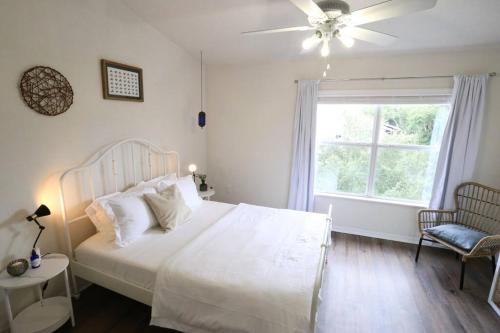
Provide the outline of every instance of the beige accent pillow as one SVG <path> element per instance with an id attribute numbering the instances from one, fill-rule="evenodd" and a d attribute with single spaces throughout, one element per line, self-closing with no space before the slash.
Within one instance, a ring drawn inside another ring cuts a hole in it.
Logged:
<path id="1" fill-rule="evenodd" d="M 186 204 L 179 189 L 176 185 L 173 185 L 168 187 L 158 194 L 145 194 L 144 197 L 154 214 L 161 227 L 167 232 L 175 229 L 177 225 L 180 225 L 188 221 L 191 217 L 191 209 Z"/>

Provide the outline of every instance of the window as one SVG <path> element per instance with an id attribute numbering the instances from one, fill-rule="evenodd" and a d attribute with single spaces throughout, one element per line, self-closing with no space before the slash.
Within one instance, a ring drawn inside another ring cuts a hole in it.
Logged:
<path id="1" fill-rule="evenodd" d="M 317 111 L 316 146 L 316 166 L 315 193 L 333 193 L 421 203 L 427 203 L 430 198 L 439 150 L 449 112 L 448 95 L 438 96 L 341 97 L 320 98 Z"/>

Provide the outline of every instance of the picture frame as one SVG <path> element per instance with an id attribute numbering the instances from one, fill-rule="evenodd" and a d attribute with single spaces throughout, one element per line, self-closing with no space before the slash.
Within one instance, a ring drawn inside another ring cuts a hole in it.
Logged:
<path id="1" fill-rule="evenodd" d="M 144 102 L 143 83 L 143 73 L 141 68 L 128 65 L 104 59 L 101 59 L 101 72 L 103 92 L 103 98 L 106 99 L 127 101 Z"/>

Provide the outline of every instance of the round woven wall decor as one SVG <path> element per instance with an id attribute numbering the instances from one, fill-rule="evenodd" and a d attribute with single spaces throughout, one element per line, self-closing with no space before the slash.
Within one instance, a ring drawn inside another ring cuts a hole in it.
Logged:
<path id="1" fill-rule="evenodd" d="M 23 74 L 20 85 L 21 93 L 25 101 L 29 107 L 39 113 L 51 116 L 55 116 L 65 112 L 73 104 L 73 91 L 69 82 L 61 73 L 49 67 L 37 66 L 28 70 Z"/>

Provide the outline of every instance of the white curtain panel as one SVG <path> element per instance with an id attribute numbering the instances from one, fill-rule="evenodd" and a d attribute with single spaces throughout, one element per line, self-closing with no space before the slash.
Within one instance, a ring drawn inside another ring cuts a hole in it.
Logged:
<path id="1" fill-rule="evenodd" d="M 299 81 L 297 94 L 295 115 L 293 137 L 293 153 L 288 208 L 297 210 L 308 211 L 312 211 L 314 202 L 314 173 L 315 151 L 316 113 L 319 85 L 319 81 Z"/>
<path id="2" fill-rule="evenodd" d="M 480 139 L 485 105 L 485 98 L 489 74 L 482 75 L 455 75 L 454 80 L 454 86 L 451 104 L 451 110 L 444 134 L 440 152 L 438 158 L 437 167 L 430 204 L 430 208 L 435 209 L 450 208 L 454 207 L 453 194 L 456 186 L 465 181 L 469 181 L 473 176 L 480 143 Z"/>

